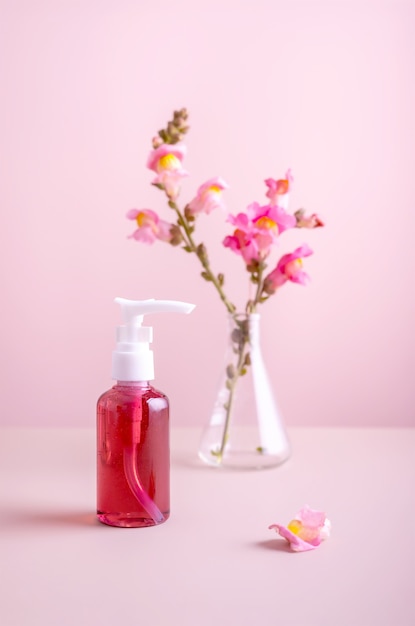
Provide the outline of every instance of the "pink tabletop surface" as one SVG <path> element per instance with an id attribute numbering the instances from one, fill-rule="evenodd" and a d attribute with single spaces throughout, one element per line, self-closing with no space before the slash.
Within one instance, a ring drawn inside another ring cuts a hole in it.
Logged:
<path id="1" fill-rule="evenodd" d="M 104 526 L 95 521 L 95 440 L 93 429 L 5 429 L 0 432 L 1 537 L 0 624 L 4 626 L 59 626 L 160 625 L 202 626 L 211 624 L 301 626 L 413 626 L 415 622 L 415 539 L 412 527 L 415 516 L 415 429 L 297 429 L 289 431 L 293 446 L 293 457 L 278 469 L 247 472 L 223 471 L 202 466 L 196 456 L 199 430 L 179 429 L 172 431 L 172 513 L 169 521 L 158 527 L 142 529 L 120 529 Z M 332 536 L 315 551 L 293 554 L 268 526 L 273 523 L 286 523 L 305 504 L 325 511 L 332 522 Z"/>

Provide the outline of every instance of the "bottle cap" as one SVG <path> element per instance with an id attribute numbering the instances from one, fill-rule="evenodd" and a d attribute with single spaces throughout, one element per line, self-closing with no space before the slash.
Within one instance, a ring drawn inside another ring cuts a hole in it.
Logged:
<path id="1" fill-rule="evenodd" d="M 121 305 L 123 325 L 117 327 L 116 336 L 116 348 L 113 352 L 112 359 L 112 378 L 119 381 L 131 381 L 138 382 L 154 380 L 154 362 L 153 353 L 150 347 L 153 337 L 152 327 L 142 326 L 143 320 L 145 315 L 156 313 L 173 312 L 188 314 L 196 307 L 192 304 L 178 301 L 160 300 L 153 299 L 137 301 L 116 297 L 115 302 Z"/>

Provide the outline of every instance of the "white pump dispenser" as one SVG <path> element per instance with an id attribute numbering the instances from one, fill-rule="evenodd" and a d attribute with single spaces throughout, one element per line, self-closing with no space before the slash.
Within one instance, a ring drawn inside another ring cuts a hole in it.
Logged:
<path id="1" fill-rule="evenodd" d="M 117 327 L 116 338 L 117 344 L 112 357 L 112 379 L 119 381 L 126 381 L 137 382 L 150 381 L 154 379 L 154 364 L 153 353 L 150 347 L 153 337 L 152 327 L 146 327 L 142 326 L 144 315 L 163 312 L 175 312 L 188 314 L 194 309 L 195 305 L 178 301 L 158 300 L 152 299 L 140 301 L 135 301 L 122 298 L 115 298 L 115 302 L 121 305 L 122 315 L 124 324 Z"/>

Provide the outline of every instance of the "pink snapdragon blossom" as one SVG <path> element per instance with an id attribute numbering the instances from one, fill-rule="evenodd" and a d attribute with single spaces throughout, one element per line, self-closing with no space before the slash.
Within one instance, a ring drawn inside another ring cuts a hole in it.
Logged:
<path id="1" fill-rule="evenodd" d="M 157 239 L 162 241 L 171 242 L 174 236 L 172 230 L 174 225 L 160 219 L 157 213 L 149 209 L 144 209 L 140 210 L 132 209 L 127 213 L 127 218 L 136 221 L 138 228 L 129 236 L 142 243 L 153 244 Z"/>
<path id="2" fill-rule="evenodd" d="M 261 250 L 257 240 L 247 231 L 238 228 L 234 230 L 233 235 L 226 236 L 223 241 L 223 245 L 229 248 L 237 254 L 240 254 L 243 258 L 247 266 L 254 261 L 259 261 L 261 257 Z"/>
<path id="3" fill-rule="evenodd" d="M 270 235 L 275 243 L 278 235 L 290 228 L 296 227 L 296 218 L 292 215 L 286 213 L 283 207 L 268 205 L 262 206 L 255 202 L 248 205 L 246 212 L 256 232 Z"/>
<path id="4" fill-rule="evenodd" d="M 188 172 L 183 169 L 182 162 L 186 152 L 186 147 L 183 145 L 176 145 L 162 144 L 152 151 L 149 156 L 147 162 L 147 167 L 158 174 L 151 184 L 162 186 L 171 200 L 175 200 L 179 194 L 180 188 L 180 182 L 183 177 L 188 176 Z"/>
<path id="5" fill-rule="evenodd" d="M 173 145 L 163 143 L 150 153 L 147 162 L 147 167 L 157 173 L 168 170 L 169 171 L 176 171 L 182 169 L 182 162 L 187 150 L 185 146 L 177 144 Z"/>
<path id="6" fill-rule="evenodd" d="M 242 255 L 247 265 L 254 261 L 260 261 L 267 257 L 270 252 L 272 247 L 277 241 L 278 235 L 287 229 L 295 226 L 296 222 L 294 216 L 289 215 L 281 207 L 266 205 L 268 206 L 262 206 L 255 202 L 248 206 L 245 213 L 240 213 L 235 216 L 229 214 L 228 221 L 236 227 L 233 235 L 226 237 L 223 242 L 224 247 L 228 247 L 236 253 Z"/>
<path id="7" fill-rule="evenodd" d="M 269 178 L 264 181 L 268 188 L 266 195 L 270 200 L 271 205 L 275 206 L 279 206 L 285 209 L 288 209 L 289 192 L 291 189 L 293 181 L 293 177 L 290 169 L 288 169 L 285 176 L 285 179 L 281 179 L 277 180 Z"/>
<path id="8" fill-rule="evenodd" d="M 296 221 L 296 226 L 299 228 L 307 228 L 311 229 L 324 226 L 324 223 L 320 217 L 315 213 L 308 216 L 305 213 L 304 209 L 298 209 L 294 214 Z"/>
<path id="9" fill-rule="evenodd" d="M 187 213 L 193 216 L 202 213 L 210 214 L 215 208 L 224 208 L 222 196 L 222 191 L 228 188 L 227 183 L 220 176 L 209 180 L 200 186 L 194 199 L 189 203 Z"/>
<path id="10" fill-rule="evenodd" d="M 292 521 L 286 526 L 275 524 L 269 526 L 269 529 L 275 529 L 282 537 L 288 541 L 292 550 L 296 552 L 308 551 L 314 549 L 320 545 L 321 541 L 329 537 L 331 528 L 331 523 L 326 517 L 325 513 L 314 510 L 307 505 L 300 510 Z"/>
<path id="11" fill-rule="evenodd" d="M 310 281 L 309 277 L 302 269 L 302 258 L 309 256 L 314 253 L 307 244 L 303 244 L 291 253 L 284 255 L 278 262 L 276 268 L 264 279 L 264 291 L 271 296 L 275 291 L 289 280 L 299 284 L 305 285 Z"/>
<path id="12" fill-rule="evenodd" d="M 275 240 L 275 234 L 271 232 L 271 228 L 268 227 L 256 228 L 251 220 L 246 213 L 240 213 L 235 216 L 229 214 L 228 221 L 236 227 L 232 235 L 225 237 L 222 244 L 236 253 L 241 255 L 247 266 L 254 261 L 259 261 L 265 258 L 269 253 L 271 247 Z"/>

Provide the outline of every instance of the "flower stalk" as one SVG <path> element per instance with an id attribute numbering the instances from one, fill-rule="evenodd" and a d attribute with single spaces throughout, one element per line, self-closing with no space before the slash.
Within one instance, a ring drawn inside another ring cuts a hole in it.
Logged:
<path id="1" fill-rule="evenodd" d="M 227 401 L 224 405 L 225 413 L 225 418 L 221 441 L 219 449 L 210 451 L 216 458 L 219 465 L 222 461 L 229 435 L 229 431 L 233 405 L 238 379 L 247 373 L 247 368 L 251 365 L 250 354 L 248 350 L 250 343 L 250 338 L 249 319 L 240 320 L 237 314 L 232 316 L 232 320 L 235 326 L 231 334 L 231 340 L 234 346 L 233 350 L 237 357 L 237 361 L 236 366 L 229 364 L 226 368 L 226 387 L 229 392 Z"/>
<path id="2" fill-rule="evenodd" d="M 177 226 L 182 229 L 182 233 L 185 243 L 184 248 L 187 252 L 196 254 L 204 270 L 202 273 L 202 277 L 207 281 L 212 283 L 218 292 L 219 296 L 230 314 L 234 313 L 236 309 L 235 305 L 230 302 L 225 293 L 223 288 L 224 280 L 224 275 L 222 274 L 215 275 L 211 269 L 207 254 L 206 247 L 202 244 L 197 245 L 194 241 L 192 236 L 193 228 L 189 223 L 185 216 L 174 201 L 170 200 L 168 203 L 170 208 L 174 209 L 177 215 Z"/>

